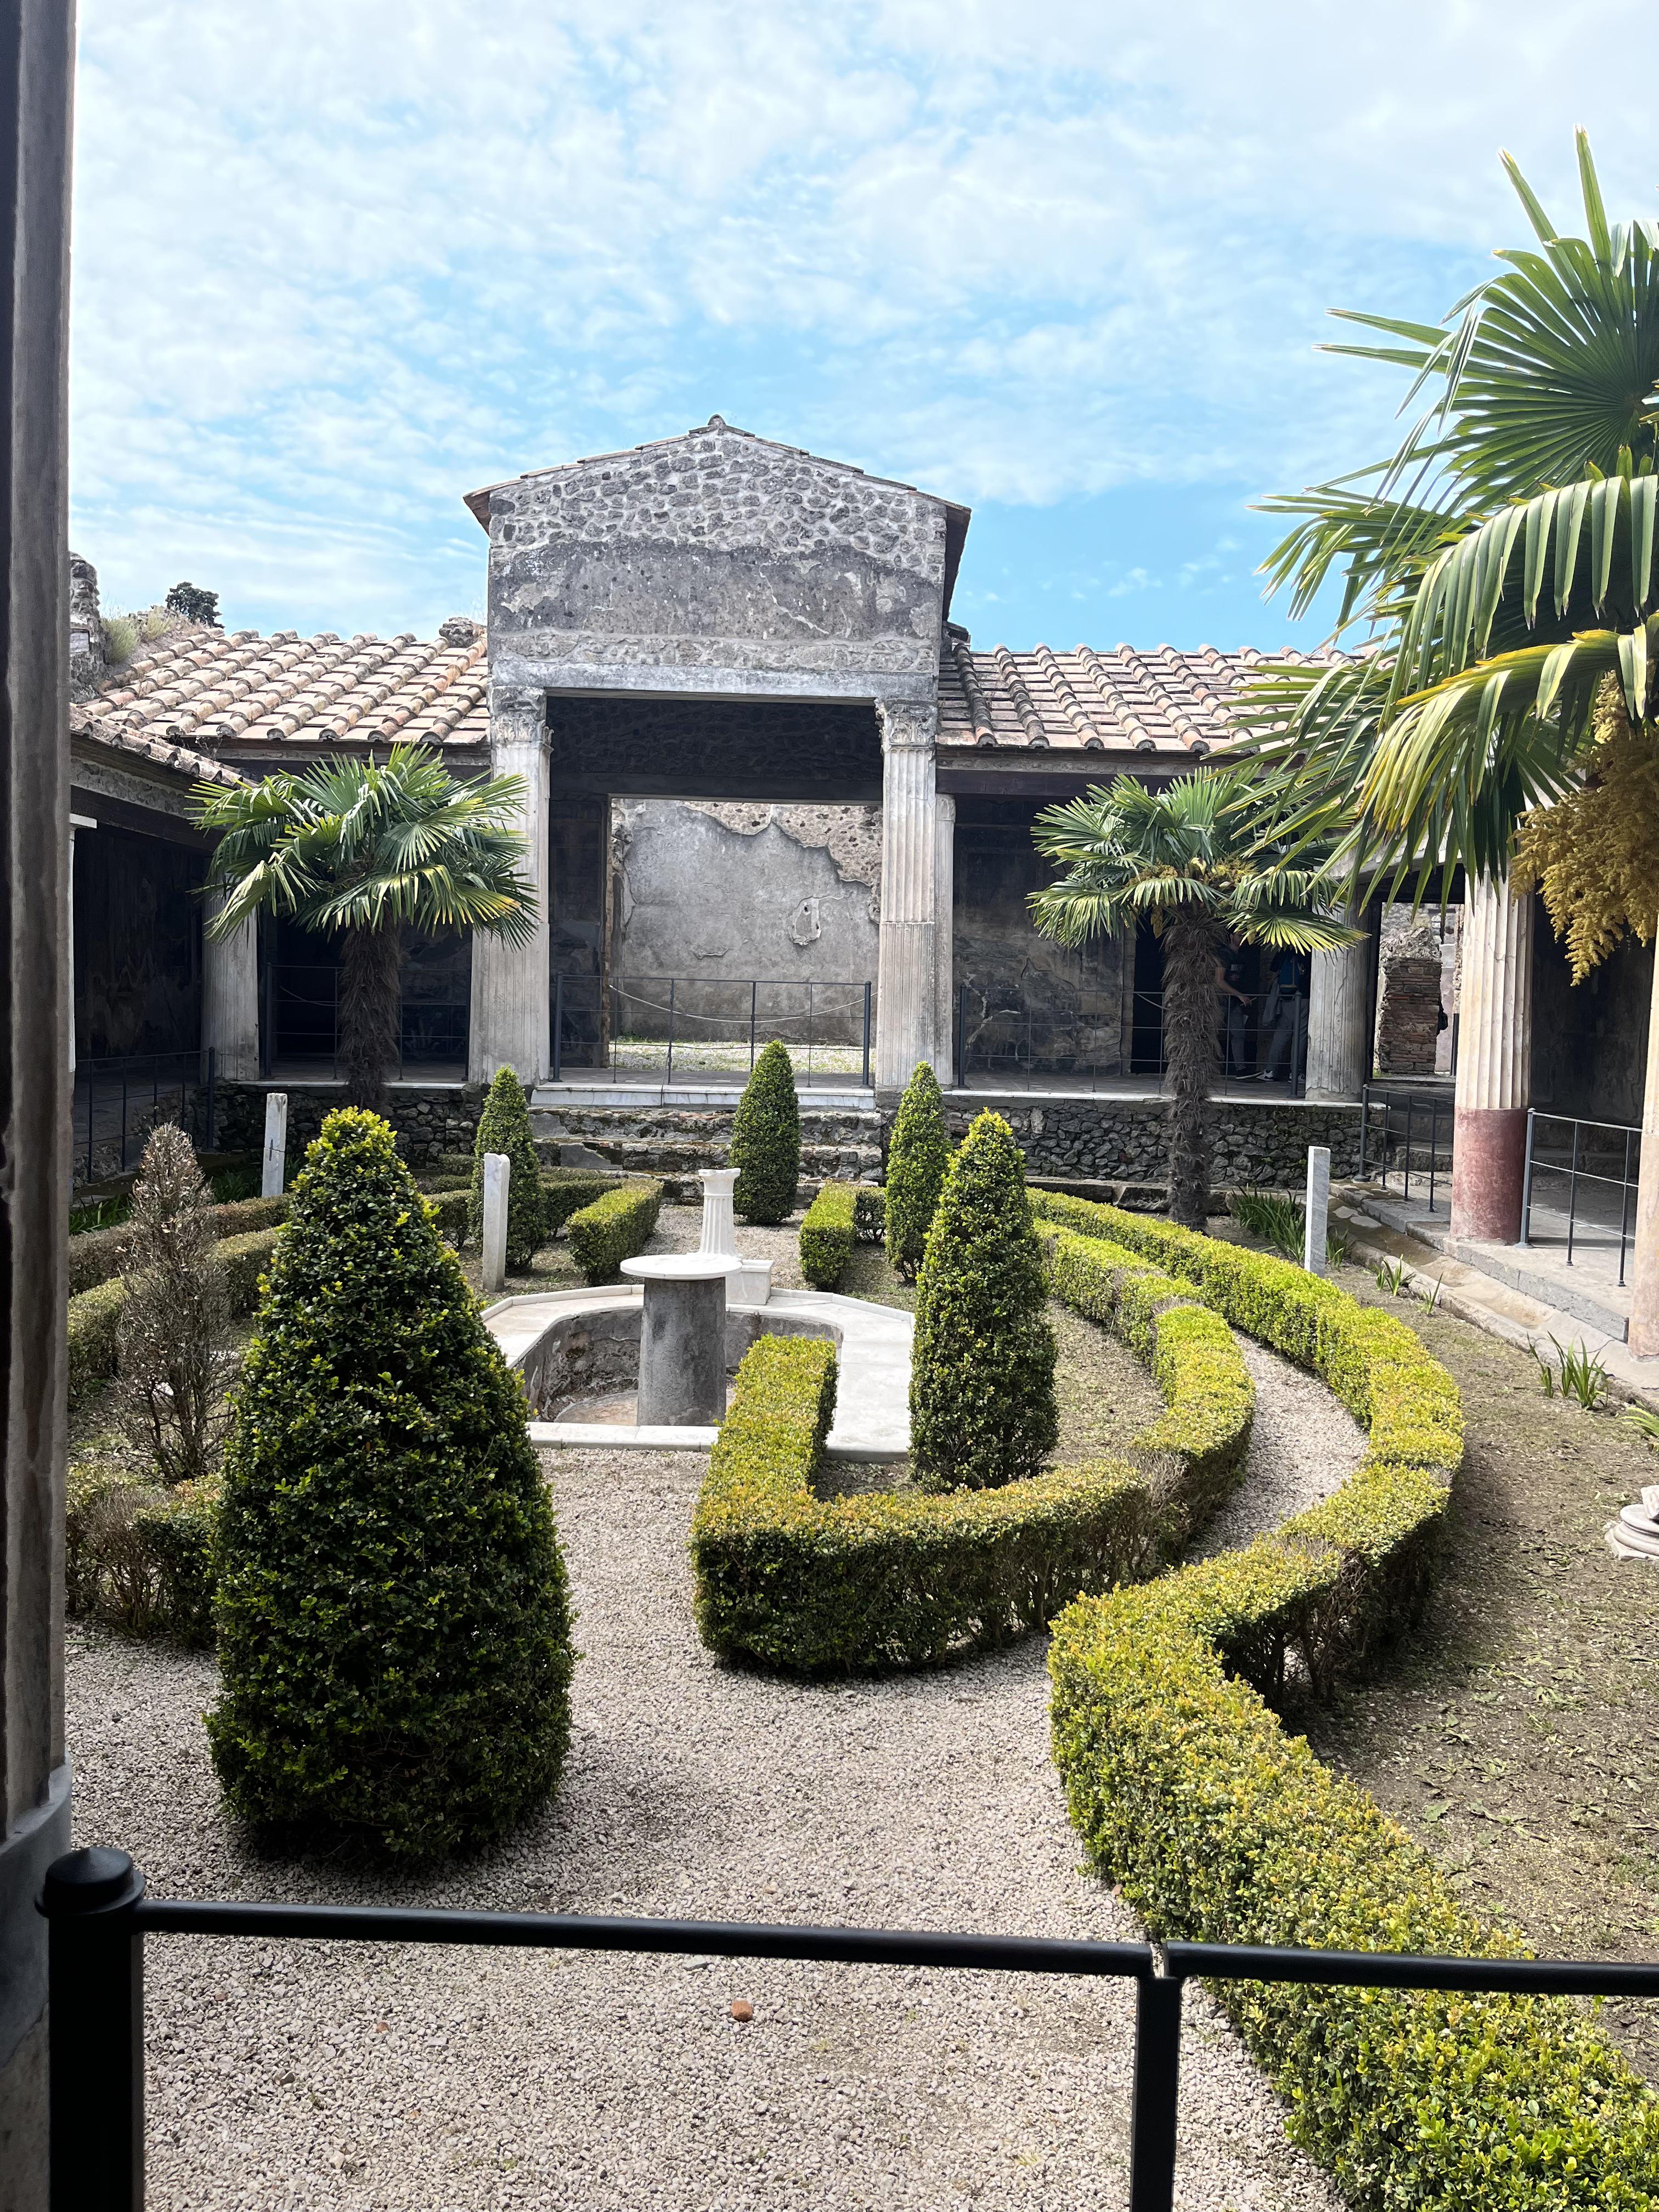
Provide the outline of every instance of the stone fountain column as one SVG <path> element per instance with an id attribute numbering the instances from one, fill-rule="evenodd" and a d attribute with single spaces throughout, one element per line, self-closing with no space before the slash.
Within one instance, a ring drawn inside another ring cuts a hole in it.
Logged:
<path id="1" fill-rule="evenodd" d="M 730 1306 L 763 1307 L 769 1302 L 773 1261 L 744 1259 L 738 1253 L 732 1196 L 738 1170 L 730 1169 L 699 1170 L 704 1197 L 700 1253 L 728 1257 L 738 1263 L 738 1271 L 727 1277 L 726 1300 Z"/>
<path id="2" fill-rule="evenodd" d="M 623 1273 L 644 1284 L 636 1421 L 638 1427 L 713 1427 L 724 1418 L 726 1401 L 726 1283 L 741 1263 L 721 1255 L 700 1253 L 635 1257 L 622 1261 Z"/>

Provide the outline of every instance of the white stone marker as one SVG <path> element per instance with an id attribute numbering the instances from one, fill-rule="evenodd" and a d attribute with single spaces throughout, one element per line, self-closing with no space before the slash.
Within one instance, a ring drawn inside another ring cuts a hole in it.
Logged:
<path id="1" fill-rule="evenodd" d="M 267 1198 L 282 1195 L 284 1189 L 289 1100 L 287 1093 L 268 1092 L 262 1168 L 261 1195 Z"/>
<path id="2" fill-rule="evenodd" d="M 1304 1269 L 1319 1276 L 1325 1273 L 1330 1176 L 1330 1152 L 1328 1146 L 1314 1146 L 1309 1147 L 1304 1216 Z"/>
<path id="3" fill-rule="evenodd" d="M 483 1162 L 483 1286 L 486 1292 L 500 1291 L 504 1285 L 511 1163 L 507 1155 L 486 1152 Z"/>

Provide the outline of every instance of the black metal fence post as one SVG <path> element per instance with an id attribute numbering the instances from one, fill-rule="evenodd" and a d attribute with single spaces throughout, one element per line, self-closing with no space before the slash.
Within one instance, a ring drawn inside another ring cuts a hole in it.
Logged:
<path id="1" fill-rule="evenodd" d="M 210 1047 L 207 1052 L 205 1137 L 206 1149 L 210 1152 L 216 1149 L 216 1048 Z"/>
<path id="2" fill-rule="evenodd" d="M 551 1050 L 551 1081 L 556 1085 L 562 1081 L 562 1054 L 564 975 L 561 973 L 555 977 Z"/>
<path id="3" fill-rule="evenodd" d="M 1129 2212 L 1172 2212 L 1179 2096 L 1179 2067 L 1183 1982 L 1176 1978 L 1152 1974 L 1138 1980 L 1131 2152 Z"/>
<path id="4" fill-rule="evenodd" d="M 1632 1129 L 1627 1127 L 1625 1132 L 1624 1160 L 1622 1177 L 1619 1284 L 1621 1288 L 1625 1285 L 1626 1251 L 1629 1240 L 1629 1205 L 1632 1185 L 1630 1176 Z"/>
<path id="5" fill-rule="evenodd" d="M 54 1862 L 45 1878 L 40 1907 L 49 1922 L 50 2212 L 142 2212 L 143 2203 L 143 2052 L 142 1936 L 134 1916 L 145 1881 L 130 1856 L 123 1851 L 98 1848 L 73 1850 Z"/>
<path id="6" fill-rule="evenodd" d="M 672 977 L 669 981 L 668 1028 L 665 1088 L 672 1085 L 672 1076 L 675 1021 L 676 980 Z"/>
<path id="7" fill-rule="evenodd" d="M 863 1020 L 861 1086 L 867 1091 L 871 1086 L 872 1015 L 872 988 L 871 981 L 866 980 L 863 986 Z M 752 1030 L 751 1026 L 751 1068 L 753 1054 Z"/>
<path id="8" fill-rule="evenodd" d="M 1528 1249 L 1530 1244 L 1529 1227 L 1534 1167 L 1534 1150 L 1536 1115 L 1534 1109 L 1528 1109 L 1527 1115 L 1519 1243 L 1520 1249 Z"/>
<path id="9" fill-rule="evenodd" d="M 753 1074 L 757 1054 L 757 999 L 758 980 L 751 980 L 751 998 L 750 1027 L 750 1073 Z M 867 1058 L 867 1036 L 868 1017 L 866 984 L 866 1061 Z"/>
<path id="10" fill-rule="evenodd" d="M 1576 1210 L 1581 1125 L 1576 1121 L 1573 1125 L 1573 1138 L 1571 1160 L 1569 1176 L 1569 1201 L 1566 1265 L 1572 1267 L 1576 1223 Z"/>

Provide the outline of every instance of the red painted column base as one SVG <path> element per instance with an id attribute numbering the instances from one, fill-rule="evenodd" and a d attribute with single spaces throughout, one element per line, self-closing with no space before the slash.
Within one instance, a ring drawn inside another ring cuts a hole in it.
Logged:
<path id="1" fill-rule="evenodd" d="M 1456 1239 L 1514 1243 L 1520 1237 L 1525 1157 L 1527 1109 L 1460 1109 L 1455 1120 L 1450 1233 Z"/>

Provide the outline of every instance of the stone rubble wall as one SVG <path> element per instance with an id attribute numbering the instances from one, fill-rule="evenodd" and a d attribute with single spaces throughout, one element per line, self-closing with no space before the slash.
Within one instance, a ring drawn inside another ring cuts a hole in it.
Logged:
<path id="1" fill-rule="evenodd" d="M 399 1151 L 412 1165 L 421 1166 L 445 1152 L 471 1152 L 487 1091 L 481 1086 L 398 1087 L 391 1092 L 386 1115 L 399 1139 Z M 221 1083 L 216 1085 L 216 1148 L 225 1151 L 258 1151 L 264 1144 L 266 1090 L 285 1089 L 289 1098 L 289 1139 L 290 1158 L 295 1158 L 320 1132 L 325 1117 L 344 1104 L 343 1087 Z M 198 1125 L 194 1133 L 199 1142 L 204 1133 L 205 1097 L 198 1092 L 195 1099 Z"/>
<path id="2" fill-rule="evenodd" d="M 1164 1103 L 1160 1099 L 1047 1098 L 1037 1104 L 1017 1094 L 1000 1097 L 987 1092 L 967 1110 L 951 1100 L 946 1115 L 953 1139 L 964 1135 L 974 1115 L 988 1109 L 1004 1115 L 1021 1146 L 1030 1174 L 1054 1179 L 1103 1181 L 1160 1186 L 1167 1182 L 1168 1137 Z M 1213 1183 L 1217 1188 L 1300 1188 L 1305 1180 L 1309 1146 L 1328 1146 L 1334 1177 L 1352 1176 L 1358 1169 L 1359 1107 L 1269 1101 L 1218 1104 L 1212 1109 Z"/>

